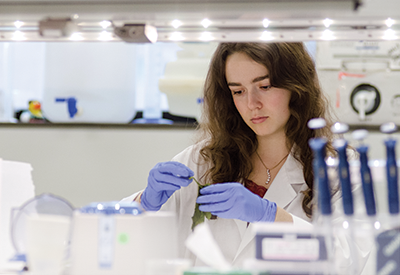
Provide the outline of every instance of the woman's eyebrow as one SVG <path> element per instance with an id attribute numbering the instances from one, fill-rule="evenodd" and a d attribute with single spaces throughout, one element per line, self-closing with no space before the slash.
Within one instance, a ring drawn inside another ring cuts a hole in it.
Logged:
<path id="1" fill-rule="evenodd" d="M 241 86 L 241 84 L 240 83 L 228 82 L 228 84 L 227 82 L 228 86 Z"/>
<path id="2" fill-rule="evenodd" d="M 268 74 L 264 76 L 257 77 L 254 79 L 253 79 L 252 83 L 255 83 L 263 80 L 269 78 L 269 75 Z"/>
<path id="3" fill-rule="evenodd" d="M 255 83 L 263 80 L 269 78 L 269 75 L 265 75 L 265 76 L 256 77 L 256 78 L 252 80 L 252 83 Z M 230 86 L 241 86 L 241 84 L 239 83 L 232 82 L 228 82 L 227 85 Z"/>

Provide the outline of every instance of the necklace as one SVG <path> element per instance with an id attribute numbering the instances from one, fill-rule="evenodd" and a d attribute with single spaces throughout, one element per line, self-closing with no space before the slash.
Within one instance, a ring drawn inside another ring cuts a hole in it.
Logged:
<path id="1" fill-rule="evenodd" d="M 276 168 L 277 167 L 288 157 L 289 153 L 277 163 L 274 167 L 270 168 L 267 167 L 259 155 L 257 151 L 256 152 L 256 153 L 262 164 L 265 168 L 266 169 L 268 178 L 267 177 L 266 185 L 268 186 L 269 183 L 271 179 L 271 176 L 270 171 Z"/>

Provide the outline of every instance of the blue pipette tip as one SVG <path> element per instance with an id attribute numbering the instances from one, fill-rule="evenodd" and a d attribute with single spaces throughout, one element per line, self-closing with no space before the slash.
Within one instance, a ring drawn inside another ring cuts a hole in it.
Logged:
<path id="1" fill-rule="evenodd" d="M 307 124 L 308 128 L 313 129 L 320 129 L 326 126 L 326 122 L 325 119 L 321 118 L 316 118 L 309 120 Z"/>

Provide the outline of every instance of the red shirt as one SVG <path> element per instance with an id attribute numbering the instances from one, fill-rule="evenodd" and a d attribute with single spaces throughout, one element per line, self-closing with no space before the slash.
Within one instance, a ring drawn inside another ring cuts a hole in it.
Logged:
<path id="1" fill-rule="evenodd" d="M 262 199 L 267 191 L 267 188 L 266 188 L 262 186 L 258 185 L 252 181 L 246 179 L 244 183 L 246 183 L 243 185 L 253 193 L 260 196 Z"/>

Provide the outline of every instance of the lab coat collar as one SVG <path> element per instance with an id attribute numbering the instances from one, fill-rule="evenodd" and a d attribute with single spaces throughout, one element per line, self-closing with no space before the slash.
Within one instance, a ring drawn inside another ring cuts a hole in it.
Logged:
<path id="1" fill-rule="evenodd" d="M 290 153 L 284 164 L 281 168 L 264 197 L 264 198 L 275 202 L 279 207 L 284 208 L 294 199 L 305 183 L 302 166 Z M 236 223 L 243 237 L 235 258 L 236 260 L 245 247 L 250 243 L 255 236 L 254 232 L 252 229 L 252 223 L 248 227 L 247 223 L 240 220 L 235 220 Z"/>
<path id="2" fill-rule="evenodd" d="M 292 154 L 289 154 L 284 164 L 276 176 L 270 187 L 266 193 L 264 198 L 275 202 L 279 207 L 284 208 L 294 199 L 302 187 L 305 183 L 302 166 L 293 156 Z"/>

